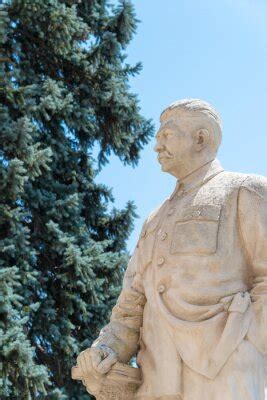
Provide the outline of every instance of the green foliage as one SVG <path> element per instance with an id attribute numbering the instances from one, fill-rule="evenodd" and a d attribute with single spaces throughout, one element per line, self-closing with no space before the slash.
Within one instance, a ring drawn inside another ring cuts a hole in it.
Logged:
<path id="1" fill-rule="evenodd" d="M 152 132 L 151 122 L 141 116 L 136 96 L 130 92 L 128 79 L 140 71 L 140 63 L 133 67 L 126 63 L 125 50 L 135 31 L 137 22 L 132 4 L 128 1 L 120 1 L 116 7 L 103 0 L 12 0 L 7 7 L 9 20 L 1 37 L 4 51 L 10 61 L 4 64 L 6 87 L 0 105 L 1 146 L 0 151 L 0 188 L 2 201 L 0 207 L 0 249 L 1 253 L 0 286 L 0 342 L 1 346 L 0 399 L 88 399 L 87 395 L 81 384 L 70 380 L 70 371 L 79 352 L 90 345 L 108 319 L 109 313 L 119 292 L 121 279 L 127 261 L 126 240 L 132 228 L 135 209 L 130 201 L 123 210 L 109 209 L 113 199 L 110 188 L 95 182 L 96 175 L 106 164 L 111 153 L 117 155 L 124 164 L 137 165 L 140 150 L 147 143 Z"/>

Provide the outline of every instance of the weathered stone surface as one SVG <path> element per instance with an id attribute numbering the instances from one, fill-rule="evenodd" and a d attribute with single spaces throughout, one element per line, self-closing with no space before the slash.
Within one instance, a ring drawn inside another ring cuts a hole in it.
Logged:
<path id="1" fill-rule="evenodd" d="M 144 224 L 136 247 L 125 274 L 122 292 L 112 313 L 110 324 L 103 329 L 91 351 L 82 352 L 77 360 L 84 382 L 97 374 L 108 379 L 109 374 L 105 375 L 115 362 L 127 363 L 137 351 L 137 362 L 142 375 L 142 384 L 134 387 L 136 400 L 180 399 L 189 400 L 264 400 L 264 356 L 267 350 L 267 179 L 261 176 L 228 172 L 224 171 L 216 157 L 221 138 L 221 124 L 218 114 L 210 105 L 202 101 L 193 99 L 175 102 L 163 112 L 155 147 L 162 170 L 171 174 L 178 180 L 172 195 L 148 216 Z M 117 399 L 103 388 L 101 400 Z M 125 389 L 125 400 L 132 398 L 132 393 L 127 394 Z"/>

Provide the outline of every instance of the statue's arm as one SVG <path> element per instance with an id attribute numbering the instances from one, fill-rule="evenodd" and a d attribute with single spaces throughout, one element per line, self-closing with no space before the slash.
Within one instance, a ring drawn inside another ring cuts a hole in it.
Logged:
<path id="1" fill-rule="evenodd" d="M 94 342 L 92 347 L 85 350 L 80 353 L 77 358 L 77 366 L 73 368 L 72 375 L 74 379 L 81 379 L 86 388 L 89 393 L 96 395 L 101 388 L 103 376 L 109 372 L 113 365 L 119 361 L 126 364 L 136 352 L 138 347 L 140 328 L 143 322 L 143 311 L 146 300 L 140 270 L 140 260 L 139 249 L 138 244 L 133 255 L 129 262 L 123 281 L 123 288 L 115 306 L 112 311 L 110 322 L 107 326 L 103 328 L 97 340 Z"/>
<path id="2" fill-rule="evenodd" d="M 244 247 L 247 254 L 248 262 L 251 269 L 252 287 L 250 291 L 253 311 L 252 320 L 248 335 L 251 340 L 261 352 L 267 353 L 267 179 L 262 177 L 250 176 L 243 184 L 239 191 L 238 211 L 240 231 Z"/>
<path id="3" fill-rule="evenodd" d="M 143 320 L 143 309 L 146 302 L 146 298 L 144 292 L 142 277 L 140 273 L 140 257 L 138 243 L 130 260 L 124 277 L 122 290 L 115 306 L 112 311 L 110 322 L 107 326 L 102 329 L 98 338 L 94 343 L 93 346 L 105 345 L 113 350 L 117 354 L 118 360 L 125 363 L 129 361 L 136 352 L 138 347 L 139 335 Z"/>

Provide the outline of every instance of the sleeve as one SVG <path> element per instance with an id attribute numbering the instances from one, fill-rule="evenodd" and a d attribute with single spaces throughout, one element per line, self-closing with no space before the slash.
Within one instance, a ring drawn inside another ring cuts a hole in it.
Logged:
<path id="1" fill-rule="evenodd" d="M 123 281 L 123 285 L 121 293 L 114 308 L 113 307 L 110 323 L 101 330 L 100 335 L 93 345 L 94 346 L 103 344 L 111 348 L 117 353 L 119 360 L 124 363 L 127 363 L 136 352 L 138 348 L 138 344 L 140 333 L 140 328 L 143 322 L 143 311 L 146 299 L 143 286 L 140 263 L 140 252 L 139 245 L 138 242 L 127 268 Z"/>
<path id="2" fill-rule="evenodd" d="M 238 211 L 240 231 L 244 247 L 247 254 L 248 262 L 251 269 L 252 285 L 250 292 L 252 303 L 252 319 L 247 336 L 260 352 L 267 354 L 267 180 L 262 177 L 255 177 L 251 176 L 245 181 L 239 191 Z"/>

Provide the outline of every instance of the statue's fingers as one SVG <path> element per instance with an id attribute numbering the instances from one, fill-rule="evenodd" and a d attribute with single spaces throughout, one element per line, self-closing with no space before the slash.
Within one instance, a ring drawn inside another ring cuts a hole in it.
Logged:
<path id="1" fill-rule="evenodd" d="M 98 365 L 97 370 L 98 372 L 102 374 L 106 374 L 109 371 L 113 364 L 115 364 L 117 361 L 117 357 L 115 353 L 112 353 L 107 357 Z"/>
<path id="2" fill-rule="evenodd" d="M 79 356 L 77 358 L 77 363 L 82 373 L 82 377 L 86 377 L 87 373 L 87 367 L 85 358 L 84 354 L 86 352 L 84 351 L 82 352 L 81 352 Z"/>
<path id="3" fill-rule="evenodd" d="M 86 369 L 86 373 L 87 375 L 92 373 L 93 369 L 92 362 L 91 356 L 92 357 L 91 349 L 87 349 L 84 353 L 83 351 L 83 357 L 84 365 Z"/>
<path id="4" fill-rule="evenodd" d="M 92 366 L 96 371 L 98 370 L 98 366 L 101 362 L 103 357 L 102 351 L 98 348 L 92 348 L 91 351 L 91 360 Z"/>

